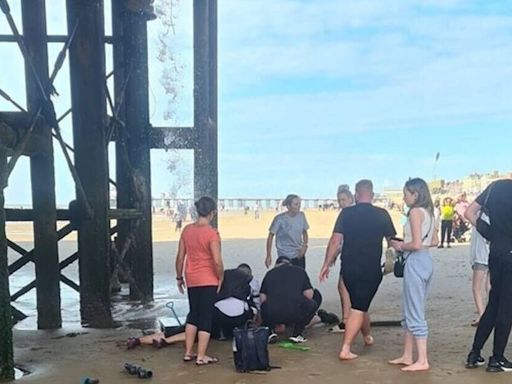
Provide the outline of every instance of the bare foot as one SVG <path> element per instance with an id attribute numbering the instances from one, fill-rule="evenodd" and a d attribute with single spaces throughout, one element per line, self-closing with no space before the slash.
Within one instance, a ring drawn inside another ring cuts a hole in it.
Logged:
<path id="1" fill-rule="evenodd" d="M 423 363 L 419 363 L 417 362 L 413 364 L 405 367 L 401 369 L 402 371 L 407 372 L 425 371 L 429 369 L 429 365 L 428 362 Z"/>
<path id="2" fill-rule="evenodd" d="M 403 356 L 393 360 L 388 361 L 389 364 L 396 365 L 404 365 L 409 366 L 413 364 L 412 358 L 407 358 Z"/>
<path id="3" fill-rule="evenodd" d="M 341 353 L 340 351 L 339 358 L 341 360 L 351 360 L 355 359 L 359 357 L 358 355 L 351 352 L 350 351 L 346 352 L 342 351 Z"/>
<path id="4" fill-rule="evenodd" d="M 364 338 L 364 342 L 365 346 L 370 346 L 374 344 L 374 339 L 371 335 L 367 335 L 362 338 Z"/>

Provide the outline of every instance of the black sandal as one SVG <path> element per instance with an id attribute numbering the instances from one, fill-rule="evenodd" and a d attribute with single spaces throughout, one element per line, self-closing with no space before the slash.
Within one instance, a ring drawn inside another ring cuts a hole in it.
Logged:
<path id="1" fill-rule="evenodd" d="M 186 355 L 188 354 L 184 355 L 183 360 L 185 362 L 190 362 L 197 358 L 197 355 L 196 354 Z"/>

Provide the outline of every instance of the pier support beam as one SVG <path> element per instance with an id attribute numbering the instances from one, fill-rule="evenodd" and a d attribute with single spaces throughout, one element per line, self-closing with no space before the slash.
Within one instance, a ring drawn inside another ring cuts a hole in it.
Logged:
<path id="1" fill-rule="evenodd" d="M 34 249 L 37 307 L 37 323 L 39 329 L 51 329 L 60 328 L 62 324 L 61 316 L 60 275 L 56 221 L 55 178 L 53 148 L 51 129 L 46 123 L 35 127 L 41 138 L 41 153 L 30 157 L 30 166 L 33 214 Z M 43 96 L 40 84 L 47 88 L 49 80 L 45 2 L 44 0 L 22 0 L 22 15 L 24 38 L 28 51 L 37 73 L 38 79 L 35 78 L 27 61 L 25 61 L 26 85 L 28 112 L 35 113 L 43 100 Z"/>
<path id="2" fill-rule="evenodd" d="M 216 200 L 218 199 L 218 151 L 217 128 L 217 0 L 194 0 L 193 22 L 194 28 L 194 126 L 196 130 L 197 143 L 194 153 L 194 196 L 196 200 L 202 196 L 207 195 Z M 217 221 L 215 217 L 213 225 L 217 226 Z"/>
<path id="3" fill-rule="evenodd" d="M 110 243 L 108 213 L 109 201 L 108 167 L 106 137 L 106 103 L 105 84 L 106 80 L 105 63 L 103 0 L 67 0 L 67 9 L 68 31 L 72 31 L 78 23 L 74 39 L 69 48 L 69 59 L 70 65 L 75 165 L 86 196 L 92 210 L 92 216 L 82 222 L 78 230 L 79 269 L 80 283 L 80 307 L 82 324 L 99 328 L 112 326 L 110 291 L 110 264 L 109 255 Z"/>

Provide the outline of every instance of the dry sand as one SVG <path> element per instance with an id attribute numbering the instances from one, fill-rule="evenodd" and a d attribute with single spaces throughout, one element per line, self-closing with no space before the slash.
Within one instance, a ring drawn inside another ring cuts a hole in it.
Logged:
<path id="1" fill-rule="evenodd" d="M 336 358 L 342 336 L 329 334 L 326 327 L 319 327 L 308 331 L 310 351 L 304 352 L 285 350 L 274 345 L 270 346 L 271 363 L 283 368 L 264 374 L 235 374 L 229 342 L 211 342 L 210 353 L 221 358 L 220 364 L 202 367 L 186 364 L 181 361 L 183 350 L 181 344 L 158 350 L 148 347 L 127 351 L 124 344 L 128 336 L 141 334 L 139 327 L 153 324 L 155 317 L 170 315 L 164 304 L 171 299 L 176 301 L 178 310 L 183 314 L 186 310 L 186 300 L 175 291 L 173 265 L 178 235 L 167 218 L 158 215 L 154 221 L 155 302 L 145 307 L 116 299 L 113 310 L 115 318 L 124 322 L 124 326 L 111 330 L 84 329 L 79 326 L 77 294 L 66 288 L 62 289 L 64 328 L 56 331 L 35 331 L 35 315 L 15 327 L 15 354 L 17 362 L 34 372 L 19 381 L 30 383 L 78 383 L 81 376 L 97 377 L 104 383 L 138 382 L 136 378 L 128 375 L 121 369 L 123 362 L 131 362 L 150 368 L 154 371 L 153 383 L 284 383 L 290 381 L 297 383 L 315 382 L 330 383 L 348 382 L 375 383 L 413 382 L 418 383 L 480 383 L 484 380 L 494 383 L 511 382 L 507 374 L 489 375 L 483 369 L 467 370 L 462 365 L 476 329 L 468 326 L 474 316 L 467 245 L 456 245 L 452 249 L 434 250 L 435 272 L 427 313 L 430 330 L 429 342 L 431 371 L 422 373 L 404 373 L 385 362 L 401 353 L 401 329 L 396 327 L 374 327 L 375 346 L 365 348 L 360 337 L 353 348 L 361 357 L 353 362 L 341 362 Z M 265 271 L 263 262 L 268 224 L 276 212 L 263 212 L 260 220 L 255 220 L 254 216 L 228 212 L 221 212 L 219 229 L 223 240 L 223 255 L 227 269 L 243 261 L 252 264 L 256 277 L 262 278 Z M 310 210 L 306 212 L 310 225 L 310 246 L 307 257 L 307 270 L 315 285 L 326 246 L 337 212 L 333 211 L 322 212 Z M 400 320 L 400 280 L 386 275 L 370 311 L 375 320 Z M 339 313 L 339 301 L 336 289 L 338 271 L 336 266 L 332 270 L 329 282 L 318 286 L 324 297 L 323 308 Z M 11 239 L 21 241 L 25 248 L 31 248 L 28 224 L 9 224 L 8 233 Z M 26 266 L 11 278 L 11 293 L 33 278 L 33 266 Z M 36 295 L 32 292 L 16 302 L 16 306 L 33 314 Z M 64 241 L 60 246 L 62 257 L 77 249 L 73 241 Z M 76 265 L 65 270 L 67 275 L 76 279 Z M 488 345 L 483 356 L 490 354 Z"/>

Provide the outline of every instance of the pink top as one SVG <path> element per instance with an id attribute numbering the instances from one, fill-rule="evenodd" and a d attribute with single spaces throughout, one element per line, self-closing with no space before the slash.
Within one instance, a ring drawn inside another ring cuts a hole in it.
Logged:
<path id="1" fill-rule="evenodd" d="M 185 276 L 187 287 L 210 286 L 218 286 L 219 282 L 216 272 L 215 264 L 211 250 L 211 244 L 215 242 L 220 242 L 220 237 L 218 231 L 209 225 L 200 226 L 196 224 L 189 224 L 183 230 L 181 235 L 185 248 Z"/>
<path id="2" fill-rule="evenodd" d="M 469 205 L 470 204 L 466 201 L 462 201 L 457 202 L 455 206 L 455 210 L 458 215 L 463 219 L 464 219 L 464 214 Z"/>

